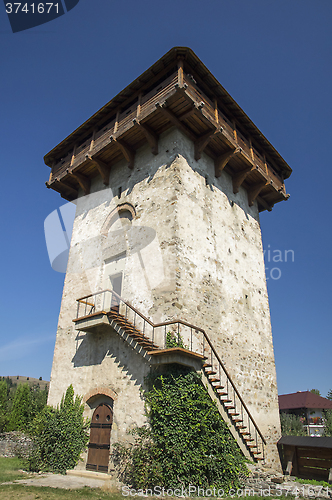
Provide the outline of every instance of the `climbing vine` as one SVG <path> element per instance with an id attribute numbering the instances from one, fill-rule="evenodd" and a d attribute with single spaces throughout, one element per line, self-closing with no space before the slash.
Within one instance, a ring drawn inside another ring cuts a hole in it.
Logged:
<path id="1" fill-rule="evenodd" d="M 220 415 L 215 404 L 210 398 L 197 373 L 176 365 L 169 367 L 168 373 L 151 375 L 148 381 L 149 390 L 145 393 L 146 409 L 150 425 L 138 428 L 133 431 L 134 443 L 127 446 L 117 444 L 114 448 L 114 459 L 122 475 L 122 480 L 136 488 L 151 488 L 155 486 L 176 487 L 194 485 L 202 487 L 215 487 L 227 489 L 240 486 L 240 478 L 247 474 L 246 462 L 227 426 Z"/>

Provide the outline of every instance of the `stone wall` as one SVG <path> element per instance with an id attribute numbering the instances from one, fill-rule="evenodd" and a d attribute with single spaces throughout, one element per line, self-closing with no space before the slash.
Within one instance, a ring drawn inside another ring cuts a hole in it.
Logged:
<path id="1" fill-rule="evenodd" d="M 28 456 L 32 447 L 32 440 L 20 432 L 14 431 L 0 434 L 0 456 L 8 458 L 19 457 L 24 458 Z"/>
<path id="2" fill-rule="evenodd" d="M 214 167 L 212 159 L 203 154 L 201 160 L 194 161 L 194 144 L 174 128 L 159 137 L 159 155 L 153 156 L 146 145 L 136 153 L 134 170 L 129 170 L 124 160 L 111 167 L 110 188 L 103 186 L 101 179 L 95 179 L 90 195 L 78 199 L 67 272 L 64 286 L 50 386 L 49 404 L 58 404 L 68 385 L 72 383 L 76 393 L 85 396 L 97 387 L 112 391 L 114 395 L 114 426 L 111 440 L 125 440 L 127 429 L 145 422 L 144 406 L 140 389 L 144 386 L 144 378 L 149 371 L 149 364 L 113 331 L 101 331 L 97 334 L 76 332 L 72 321 L 76 316 L 76 299 L 105 288 L 105 262 L 126 254 L 122 296 L 153 321 L 157 322 L 179 318 L 205 329 L 268 442 L 267 463 L 276 466 L 279 462 L 276 445 L 280 432 L 275 368 L 259 219 L 257 205 L 249 207 L 245 190 L 241 187 L 238 194 L 234 195 L 230 176 L 224 172 L 218 179 L 214 177 Z M 109 216 L 117 206 L 130 203 L 136 215 L 131 223 L 137 237 L 128 240 L 112 229 L 108 236 L 102 233 Z M 95 406 L 87 401 L 86 416 L 91 417 Z"/>

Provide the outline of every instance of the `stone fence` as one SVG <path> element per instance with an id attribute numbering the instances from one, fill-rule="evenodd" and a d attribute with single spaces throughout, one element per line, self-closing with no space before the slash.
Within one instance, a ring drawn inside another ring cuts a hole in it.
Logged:
<path id="1" fill-rule="evenodd" d="M 13 457 L 20 457 L 24 458 L 28 457 L 32 447 L 32 440 L 28 437 L 22 433 L 17 431 L 0 434 L 0 456 L 12 458 Z"/>

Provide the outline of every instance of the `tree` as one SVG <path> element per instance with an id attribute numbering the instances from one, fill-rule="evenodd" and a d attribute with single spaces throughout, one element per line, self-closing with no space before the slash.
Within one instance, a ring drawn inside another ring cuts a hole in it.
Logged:
<path id="1" fill-rule="evenodd" d="M 27 431 L 29 425 L 31 420 L 31 402 L 30 389 L 29 385 L 26 383 L 18 386 L 16 390 L 11 411 L 10 413 L 9 420 L 7 427 L 7 430 L 10 431 L 16 430 Z"/>
<path id="2" fill-rule="evenodd" d="M 328 398 L 326 399 L 332 400 L 332 390 L 331 388 L 328 392 L 326 397 Z"/>
<path id="3" fill-rule="evenodd" d="M 321 396 L 321 394 L 319 390 L 317 389 L 312 389 L 308 392 L 310 392 L 319 396 Z"/>
<path id="4" fill-rule="evenodd" d="M 0 380 L 0 432 L 4 431 L 8 421 L 7 412 L 8 390 L 8 386 L 6 382 L 2 380 L 1 382 Z"/>
<path id="5" fill-rule="evenodd" d="M 78 396 L 74 399 L 74 391 L 71 384 L 57 409 L 49 406 L 45 406 L 41 414 L 37 414 L 31 428 L 35 447 L 29 460 L 29 464 L 30 470 L 45 470 L 60 473 L 65 473 L 67 469 L 72 469 L 78 463 L 81 453 L 85 448 L 89 439 L 89 422 L 83 418 L 84 405 L 82 403 L 82 398 Z"/>
<path id="6" fill-rule="evenodd" d="M 47 385 L 43 390 L 41 390 L 39 385 L 40 384 L 31 386 L 30 390 L 31 400 L 31 422 L 33 419 L 38 413 L 42 412 L 43 408 L 46 406 L 47 402 L 48 393 L 48 389 Z"/>
<path id="7" fill-rule="evenodd" d="M 307 434 L 302 421 L 303 417 L 297 416 L 292 414 L 288 414 L 283 412 L 280 415 L 281 431 L 283 436 L 290 435 L 299 436 L 303 436 Z"/>

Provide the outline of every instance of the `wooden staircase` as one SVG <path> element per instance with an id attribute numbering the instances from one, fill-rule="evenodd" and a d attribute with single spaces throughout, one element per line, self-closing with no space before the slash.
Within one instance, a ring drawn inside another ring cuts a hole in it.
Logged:
<path id="1" fill-rule="evenodd" d="M 103 318 L 122 336 L 124 340 L 132 345 L 132 341 L 142 348 L 141 353 L 145 356 L 160 356 L 175 350 L 185 357 L 195 356 L 199 360 L 194 369 L 201 369 L 203 382 L 207 389 L 211 398 L 216 401 L 218 410 L 244 454 L 255 461 L 265 461 L 264 453 L 266 442 L 252 416 L 214 347 L 211 341 L 204 330 L 182 320 L 176 320 L 155 324 L 127 302 L 111 290 L 104 290 L 94 294 L 78 299 L 77 318 L 73 320 L 79 330 L 81 325 L 86 332 L 98 326 L 98 321 L 104 322 Z M 168 333 L 171 332 L 178 348 L 170 347 L 167 340 Z M 92 321 L 91 326 L 81 324 L 88 321 Z M 107 311 L 105 308 L 105 303 L 111 304 Z"/>
<path id="2" fill-rule="evenodd" d="M 228 393 L 227 386 L 221 385 L 221 381 L 217 374 L 213 369 L 212 365 L 204 361 L 203 365 L 203 369 L 209 383 L 228 416 L 234 425 L 240 438 L 245 445 L 250 454 L 255 461 L 263 461 L 264 459 L 262 451 L 260 451 L 257 441 L 252 437 L 252 433 L 244 423 L 243 415 L 241 415 L 241 409 L 237 410 L 233 403 L 233 398 L 228 398 Z"/>
<path id="3" fill-rule="evenodd" d="M 107 316 L 112 320 L 126 332 L 129 336 L 135 340 L 135 342 L 148 351 L 159 350 L 157 349 L 161 349 L 154 343 L 137 328 L 127 319 L 115 309 L 107 313 Z"/>

